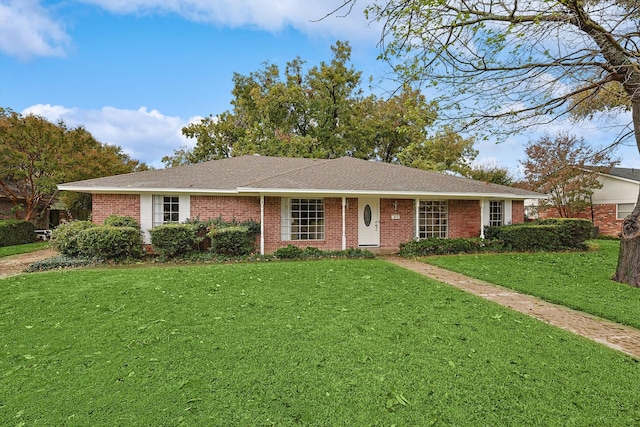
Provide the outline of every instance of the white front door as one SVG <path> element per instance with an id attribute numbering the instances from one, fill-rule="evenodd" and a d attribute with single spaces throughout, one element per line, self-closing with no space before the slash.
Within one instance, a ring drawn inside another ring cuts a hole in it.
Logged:
<path id="1" fill-rule="evenodd" d="M 359 246 L 379 246 L 379 215 L 379 198 L 358 198 L 358 212 L 359 216 L 358 225 L 358 242 Z"/>

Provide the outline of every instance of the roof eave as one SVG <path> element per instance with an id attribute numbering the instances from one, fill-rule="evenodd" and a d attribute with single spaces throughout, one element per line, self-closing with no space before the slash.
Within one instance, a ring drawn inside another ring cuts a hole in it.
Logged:
<path id="1" fill-rule="evenodd" d="M 522 195 L 507 193 L 489 193 L 467 192 L 451 192 L 405 191 L 351 190 L 325 189 L 307 189 L 285 188 L 270 188 L 238 187 L 238 194 L 251 193 L 267 194 L 276 196 L 281 195 L 300 195 L 345 196 L 358 196 L 363 195 L 368 196 L 373 195 L 381 197 L 402 197 L 406 198 L 427 197 L 435 197 L 453 199 L 477 199 L 481 198 L 526 200 L 524 199 L 544 199 L 548 196 L 541 194 Z"/>

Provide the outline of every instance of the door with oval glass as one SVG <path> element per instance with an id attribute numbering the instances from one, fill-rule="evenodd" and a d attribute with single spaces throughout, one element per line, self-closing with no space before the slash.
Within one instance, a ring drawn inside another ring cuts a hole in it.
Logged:
<path id="1" fill-rule="evenodd" d="M 358 227 L 358 242 L 359 246 L 379 246 L 379 238 L 380 234 L 379 229 L 379 198 L 358 198 L 358 212 L 359 216 Z"/>

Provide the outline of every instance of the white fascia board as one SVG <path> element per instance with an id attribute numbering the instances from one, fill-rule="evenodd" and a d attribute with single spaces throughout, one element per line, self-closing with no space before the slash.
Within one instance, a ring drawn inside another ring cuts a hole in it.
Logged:
<path id="1" fill-rule="evenodd" d="M 86 193 L 101 194 L 140 194 L 144 193 L 165 194 L 195 194 L 200 195 L 204 194 L 209 195 L 223 195 L 238 194 L 237 190 L 196 189 L 174 188 L 146 188 L 124 187 L 94 187 L 78 186 L 61 184 L 57 186 L 60 191 L 70 191 Z"/>
<path id="2" fill-rule="evenodd" d="M 481 198 L 496 199 L 511 199 L 515 200 L 536 199 L 546 199 L 547 195 L 520 195 L 505 193 L 452 193 L 430 192 L 390 191 L 381 191 L 367 190 L 363 191 L 345 190 L 317 189 L 300 189 L 268 188 L 238 187 L 238 194 L 251 193 L 267 194 L 277 196 L 301 195 L 330 196 L 346 196 L 351 197 L 366 196 L 370 196 L 406 198 L 414 198 L 419 197 L 457 199 L 477 199 Z"/>

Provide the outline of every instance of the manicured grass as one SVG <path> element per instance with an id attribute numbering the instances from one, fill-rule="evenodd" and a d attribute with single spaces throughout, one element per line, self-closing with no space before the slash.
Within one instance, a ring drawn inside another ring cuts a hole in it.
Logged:
<path id="1" fill-rule="evenodd" d="M 609 280 L 615 271 L 619 249 L 619 242 L 601 240 L 596 243 L 600 247 L 598 251 L 580 252 L 511 254 L 470 255 L 434 257 L 424 258 L 426 262 L 470 276 L 477 278 L 591 314 L 640 329 L 640 289 Z"/>
<path id="2" fill-rule="evenodd" d="M 0 280 L 0 425 L 210 425 L 214 426 L 313 425 L 349 426 L 500 425 L 637 425 L 640 421 L 640 363 L 631 357 L 377 259 L 82 270 L 28 274 Z"/>
<path id="3" fill-rule="evenodd" d="M 48 242 L 36 242 L 34 243 L 2 247 L 0 247 L 0 258 L 3 257 L 20 254 L 32 252 L 50 247 Z"/>

